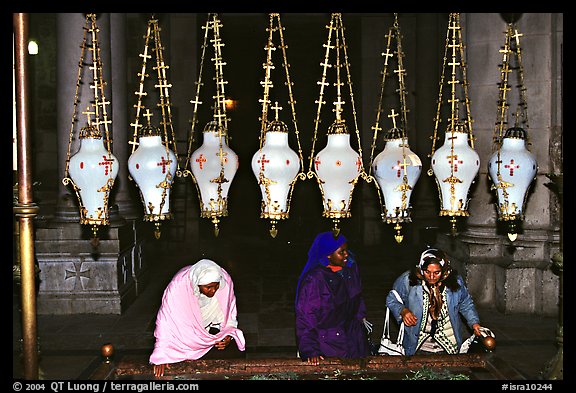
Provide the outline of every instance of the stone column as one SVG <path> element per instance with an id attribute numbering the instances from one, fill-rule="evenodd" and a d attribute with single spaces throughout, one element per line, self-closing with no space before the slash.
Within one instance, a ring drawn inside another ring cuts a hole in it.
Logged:
<path id="1" fill-rule="evenodd" d="M 394 21 L 393 14 L 372 14 L 361 18 L 361 42 L 362 62 L 357 65 L 361 67 L 361 101 L 355 104 L 362 109 L 359 113 L 362 117 L 361 139 L 366 173 L 369 173 L 370 158 L 374 132 L 373 127 L 375 123 L 381 89 L 382 74 L 384 61 L 382 53 L 386 51 L 387 40 L 386 36 Z M 364 245 L 371 246 L 381 243 L 384 236 L 392 236 L 392 231 L 386 227 L 381 218 L 381 206 L 378 199 L 379 195 L 375 183 L 366 183 L 362 180 L 356 185 L 355 198 L 362 198 L 362 209 L 363 233 Z M 387 130 L 388 120 L 386 116 L 387 101 L 382 103 L 383 107 L 379 125 L 384 129 L 378 131 L 377 144 L 373 154 L 372 160 L 382 151 L 384 145 L 383 136 Z M 396 76 L 391 72 L 387 79 L 387 83 L 398 83 L 391 78 Z"/>
<path id="2" fill-rule="evenodd" d="M 418 244 L 423 246 L 434 242 L 440 220 L 446 218 L 439 218 L 439 190 L 434 176 L 426 174 L 431 167 L 430 155 L 432 148 L 432 139 L 439 92 L 439 83 L 442 70 L 447 21 L 447 15 L 435 13 L 416 13 L 416 31 L 415 54 L 412 60 L 417 64 L 413 78 L 415 82 L 415 96 L 414 101 L 415 121 L 412 134 L 409 135 L 412 148 L 418 155 L 422 162 L 422 172 L 412 194 L 413 216 L 414 226 L 419 228 L 417 235 Z M 443 135 L 445 123 L 441 123 L 438 135 Z M 442 143 L 442 136 L 436 144 L 437 149 Z"/>
<path id="3" fill-rule="evenodd" d="M 72 122 L 73 107 L 76 88 L 77 74 L 83 36 L 83 28 L 86 22 L 83 13 L 59 13 L 57 17 L 57 48 L 58 52 L 56 68 L 58 89 L 57 106 L 58 152 L 58 180 L 64 179 L 65 174 L 66 161 Z M 60 181 L 58 191 L 58 196 L 54 220 L 58 222 L 78 222 L 80 217 L 74 192 Z M 79 98 L 78 111 L 81 112 L 91 94 L 88 84 L 84 84 L 79 90 Z M 78 148 L 77 140 L 72 143 L 70 151 L 71 156 Z M 80 118 L 81 121 L 86 121 Z"/>
<path id="4" fill-rule="evenodd" d="M 539 166 L 537 177 L 527 201 L 523 231 L 513 243 L 505 234 L 497 230 L 496 195 L 490 188 L 491 183 L 487 169 L 487 163 L 492 153 L 492 138 L 497 118 L 498 83 L 500 79 L 501 49 L 504 43 L 507 24 L 501 15 L 496 13 L 471 13 L 462 15 L 463 38 L 466 49 L 469 88 L 476 150 L 480 157 L 481 162 L 479 175 L 471 189 L 467 229 L 454 240 L 444 236 L 442 245 L 456 258 L 466 264 L 468 286 L 477 303 L 481 305 L 494 306 L 503 311 L 554 315 L 557 311 L 558 278 L 550 271 L 551 257 L 558 248 L 558 232 L 552 224 L 551 194 L 545 185 L 548 181 L 545 174 L 550 172 L 550 141 L 554 125 L 552 121 L 557 103 L 554 91 L 556 76 L 549 63 L 557 57 L 555 53 L 557 37 L 552 25 L 553 14 L 522 14 L 517 24 L 521 37 L 522 58 L 524 69 L 524 82 L 527 92 L 530 150 L 535 156 Z M 512 88 L 516 88 L 516 73 L 513 74 Z"/>
<path id="5" fill-rule="evenodd" d="M 132 113 L 129 109 L 127 85 L 126 38 L 126 13 L 110 13 L 110 51 L 112 55 L 110 66 L 111 74 L 110 83 L 112 92 L 113 134 L 113 151 L 120 164 L 118 175 L 115 184 L 115 191 L 111 196 L 112 204 L 116 204 L 120 215 L 127 219 L 141 219 L 142 213 L 138 192 L 135 188 L 135 184 L 129 178 L 127 163 L 132 150 L 130 143 L 133 137 L 132 130 L 129 125 Z"/>
<path id="6" fill-rule="evenodd" d="M 119 314 L 129 305 L 136 295 L 133 268 L 134 255 L 140 258 L 139 248 L 135 246 L 134 228 L 119 216 L 116 208 L 110 215 L 111 225 L 99 228 L 100 243 L 97 247 L 91 245 L 89 232 L 79 222 L 79 211 L 77 198 L 71 189 L 60 183 L 55 218 L 39 225 L 36 232 L 36 255 L 40 269 L 40 283 L 38 292 L 37 313 L 42 314 L 71 314 L 86 313 Z M 57 86 L 58 168 L 60 180 L 64 176 L 71 125 L 81 48 L 86 22 L 85 15 L 81 13 L 57 14 Z M 107 100 L 112 102 L 114 98 L 111 92 L 110 14 L 98 14 L 97 25 L 100 30 L 98 37 L 101 48 L 104 81 L 108 83 L 105 93 Z M 79 126 L 87 121 L 82 113 L 93 99 L 93 92 L 89 87 L 92 82 L 89 68 L 85 67 L 78 99 L 77 116 Z M 76 129 L 70 155 L 75 154 L 79 146 L 77 129 Z M 107 109 L 110 118 L 114 120 L 114 108 L 109 105 Z"/>

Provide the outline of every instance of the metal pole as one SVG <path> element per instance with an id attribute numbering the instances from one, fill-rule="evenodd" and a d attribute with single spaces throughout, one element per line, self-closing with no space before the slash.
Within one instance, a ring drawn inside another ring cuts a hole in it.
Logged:
<path id="1" fill-rule="evenodd" d="M 13 208 L 15 215 L 19 221 L 20 237 L 19 242 L 21 262 L 21 290 L 24 369 L 24 379 L 38 379 L 38 356 L 37 335 L 34 242 L 33 220 L 39 209 L 32 201 L 32 183 L 30 145 L 28 125 L 29 110 L 28 101 L 28 78 L 27 49 L 29 22 L 29 16 L 25 13 L 13 13 L 13 23 L 15 38 L 15 73 L 16 95 L 17 131 L 18 177 L 18 201 Z"/>

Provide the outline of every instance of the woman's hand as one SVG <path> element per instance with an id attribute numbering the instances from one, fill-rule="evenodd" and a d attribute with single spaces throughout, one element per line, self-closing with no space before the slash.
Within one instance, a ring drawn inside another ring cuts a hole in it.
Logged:
<path id="1" fill-rule="evenodd" d="M 474 331 L 474 334 L 478 337 L 482 337 L 481 331 L 480 328 L 481 327 L 480 324 L 474 324 L 472 327 Z"/>
<path id="2" fill-rule="evenodd" d="M 403 321 L 406 326 L 415 326 L 417 322 L 417 318 L 416 317 L 408 308 L 404 308 L 400 313 Z"/>
<path id="3" fill-rule="evenodd" d="M 320 364 L 320 360 L 324 360 L 324 357 L 320 355 L 318 356 L 311 357 L 307 359 L 307 362 L 314 365 L 318 365 Z"/>
<path id="4" fill-rule="evenodd" d="M 222 350 L 226 348 L 230 343 L 232 341 L 232 337 L 229 335 L 228 335 L 221 340 L 216 342 L 215 345 L 215 346 L 218 350 Z"/>
<path id="5" fill-rule="evenodd" d="M 170 368 L 169 364 L 162 364 L 158 365 L 153 365 L 153 372 L 155 377 L 160 377 L 164 375 L 165 370 L 169 369 Z"/>

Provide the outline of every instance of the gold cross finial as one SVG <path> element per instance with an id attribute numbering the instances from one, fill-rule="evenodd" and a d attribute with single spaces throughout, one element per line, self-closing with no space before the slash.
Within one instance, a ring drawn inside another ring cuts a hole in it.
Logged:
<path id="1" fill-rule="evenodd" d="M 396 114 L 394 110 L 392 107 L 391 114 L 387 116 L 390 118 L 392 118 L 393 123 L 393 127 L 396 128 L 396 122 L 395 118 L 400 115 L 397 112 Z"/>
<path id="2" fill-rule="evenodd" d="M 94 115 L 95 113 L 94 111 L 90 111 L 90 107 L 87 107 L 85 111 L 83 112 L 81 112 L 87 116 L 87 123 L 89 127 L 91 124 L 91 115 Z"/>
<path id="3" fill-rule="evenodd" d="M 147 107 L 146 112 L 143 116 L 146 117 L 148 125 L 149 126 L 151 126 L 151 118 L 153 115 Z"/>
<path id="4" fill-rule="evenodd" d="M 520 44 L 519 39 L 519 38 L 523 36 L 523 34 L 519 33 L 517 29 L 514 29 L 515 35 L 514 33 L 513 37 L 515 40 L 517 45 L 519 45 Z"/>
<path id="5" fill-rule="evenodd" d="M 271 107 L 275 112 L 275 120 L 279 120 L 278 119 L 279 110 L 280 110 L 284 109 L 280 106 L 279 106 L 277 101 L 275 101 L 275 105 Z"/>

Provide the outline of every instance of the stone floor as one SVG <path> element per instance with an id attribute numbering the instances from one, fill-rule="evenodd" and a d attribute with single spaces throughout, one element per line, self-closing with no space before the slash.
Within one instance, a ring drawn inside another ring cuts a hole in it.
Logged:
<path id="1" fill-rule="evenodd" d="M 100 347 L 111 342 L 117 355 L 149 355 L 154 343 L 153 333 L 156 313 L 160 304 L 162 292 L 172 276 L 178 269 L 205 257 L 215 260 L 229 271 L 234 280 L 236 290 L 239 326 L 244 332 L 247 344 L 246 353 L 247 359 L 296 358 L 293 305 L 295 284 L 306 259 L 308 244 L 296 244 L 276 239 L 244 239 L 224 246 L 216 241 L 209 242 L 193 249 L 180 248 L 178 253 L 161 243 L 151 251 L 148 260 L 150 266 L 143 291 L 122 315 L 37 315 L 40 378 L 51 380 L 80 380 L 89 378 L 102 362 Z M 529 315 L 506 315 L 494 310 L 479 309 L 482 325 L 490 328 L 496 334 L 497 344 L 494 353 L 528 380 L 548 379 L 550 364 L 558 353 L 557 338 L 558 318 Z M 384 245 L 363 250 L 356 250 L 363 280 L 364 295 L 368 310 L 368 318 L 374 325 L 372 339 L 377 342 L 381 336 L 385 307 L 385 296 L 395 277 L 417 260 L 418 249 L 408 244 L 399 248 Z M 13 312 L 13 378 L 22 378 L 22 362 L 20 349 L 21 321 L 18 303 L 18 291 L 15 290 Z M 351 239 L 349 246 L 354 250 L 354 243 Z"/>

